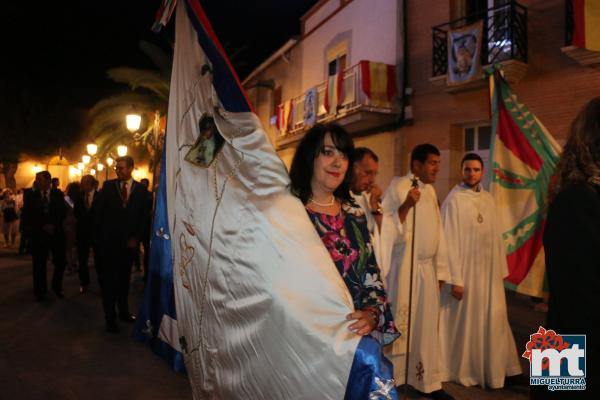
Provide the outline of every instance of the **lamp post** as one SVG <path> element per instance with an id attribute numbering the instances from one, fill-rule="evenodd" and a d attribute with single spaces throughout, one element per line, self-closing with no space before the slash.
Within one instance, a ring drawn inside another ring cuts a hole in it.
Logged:
<path id="1" fill-rule="evenodd" d="M 160 158 L 158 153 L 159 147 L 160 121 L 160 111 L 156 110 L 154 113 L 154 118 L 152 128 L 141 134 L 137 131 L 140 129 L 141 121 L 141 115 L 137 114 L 133 108 L 130 113 L 126 115 L 126 123 L 127 129 L 134 135 L 134 141 L 138 142 L 141 141 L 145 143 L 149 143 L 153 150 L 152 161 L 152 185 L 154 186 L 156 182 L 156 172 L 158 163 Z M 151 141 L 147 140 L 150 133 L 152 136 Z"/>

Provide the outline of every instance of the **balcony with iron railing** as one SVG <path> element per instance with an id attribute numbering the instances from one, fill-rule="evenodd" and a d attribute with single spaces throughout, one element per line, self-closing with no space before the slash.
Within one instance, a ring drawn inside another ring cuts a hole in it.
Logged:
<path id="1" fill-rule="evenodd" d="M 574 15 L 573 0 L 565 0 L 565 46 L 560 49 L 566 55 L 576 61 L 581 65 L 595 68 L 600 67 L 600 52 L 578 47 L 573 44 L 573 39 L 576 27 Z"/>
<path id="2" fill-rule="evenodd" d="M 448 34 L 450 30 L 464 27 L 482 20 L 482 44 L 480 54 L 480 62 L 484 68 L 489 65 L 502 64 L 507 79 L 512 82 L 520 80 L 526 73 L 528 58 L 527 21 L 527 8 L 514 1 L 505 4 L 490 8 L 484 11 L 432 27 L 432 76 L 430 80 L 433 84 L 444 85 L 448 68 Z M 483 79 L 465 87 L 458 87 L 446 88 L 450 92 L 459 91 L 484 85 Z"/>
<path id="3" fill-rule="evenodd" d="M 345 127 L 348 132 L 352 134 L 376 129 L 397 123 L 401 115 L 400 103 L 396 94 L 387 98 L 366 93 L 364 87 L 363 69 L 359 63 L 347 69 L 342 72 L 341 84 L 343 88 L 341 96 L 337 101 L 337 106 L 330 106 L 328 111 L 325 102 L 325 94 L 328 87 L 327 82 L 323 82 L 316 86 L 316 114 L 314 122 L 319 123 L 335 122 Z M 290 99 L 290 120 L 285 127 L 278 129 L 276 140 L 277 147 L 282 148 L 288 146 L 301 139 L 312 124 L 306 122 L 304 106 L 307 94 L 306 92 Z M 283 103 L 280 107 L 284 107 Z"/>

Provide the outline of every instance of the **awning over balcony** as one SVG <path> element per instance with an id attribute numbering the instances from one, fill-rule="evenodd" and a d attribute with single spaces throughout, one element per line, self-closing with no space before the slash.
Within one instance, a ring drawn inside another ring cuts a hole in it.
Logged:
<path id="1" fill-rule="evenodd" d="M 285 147 L 301 139 L 304 133 L 315 123 L 336 122 L 343 126 L 351 133 L 369 130 L 388 125 L 397 121 L 401 114 L 397 95 L 396 74 L 396 66 L 370 61 L 362 61 L 347 69 L 329 77 L 327 81 L 322 83 L 300 95 L 284 102 L 278 107 L 277 124 L 279 135 L 277 139 L 277 147 Z"/>

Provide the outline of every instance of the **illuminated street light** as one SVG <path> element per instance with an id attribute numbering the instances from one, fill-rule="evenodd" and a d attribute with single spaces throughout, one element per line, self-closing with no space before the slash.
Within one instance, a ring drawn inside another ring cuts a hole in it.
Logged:
<path id="1" fill-rule="evenodd" d="M 97 170 L 100 171 L 104 170 L 104 165 L 102 163 L 98 163 L 97 166 Z"/>
<path id="2" fill-rule="evenodd" d="M 77 165 L 77 168 L 81 171 L 83 171 L 85 167 L 85 164 L 83 162 L 79 162 Z"/>
<path id="3" fill-rule="evenodd" d="M 88 164 L 89 164 L 91 160 L 91 156 L 87 155 L 83 155 L 82 158 L 83 163 L 87 165 Z"/>
<path id="4" fill-rule="evenodd" d="M 111 157 L 107 157 L 106 160 L 107 166 L 110 167 L 113 165 L 114 161 Z"/>
<path id="5" fill-rule="evenodd" d="M 92 143 L 88 144 L 87 145 L 87 152 L 90 156 L 94 156 L 97 152 L 98 147 L 96 144 Z"/>
<path id="6" fill-rule="evenodd" d="M 126 116 L 126 125 L 128 130 L 133 133 L 139 130 L 139 129 L 141 122 L 141 116 L 133 112 L 127 115 Z"/>
<path id="7" fill-rule="evenodd" d="M 92 168 L 91 170 L 90 168 L 90 173 L 91 175 L 95 176 L 96 172 L 96 170 Z"/>
<path id="8" fill-rule="evenodd" d="M 127 150 L 128 150 L 127 146 L 123 145 L 119 145 L 117 148 L 117 152 L 120 157 L 123 157 L 127 155 Z"/>

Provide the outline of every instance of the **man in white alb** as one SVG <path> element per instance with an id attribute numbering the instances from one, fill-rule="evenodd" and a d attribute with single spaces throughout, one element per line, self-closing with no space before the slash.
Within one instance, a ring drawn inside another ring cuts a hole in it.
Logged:
<path id="1" fill-rule="evenodd" d="M 496 220 L 496 211 L 493 196 L 480 186 L 483 173 L 483 162 L 477 154 L 468 153 L 461 162 L 462 182 L 454 187 L 442 205 L 442 218 L 448 245 L 448 254 L 451 277 L 449 283 L 441 292 L 440 333 L 442 348 L 443 380 L 455 381 L 467 386 L 479 385 L 483 387 L 500 388 L 504 386 L 505 377 L 521 374 L 521 369 L 513 335 L 508 323 L 503 278 L 508 275 L 507 263 L 500 232 Z"/>
<path id="2" fill-rule="evenodd" d="M 442 390 L 440 369 L 438 324 L 439 308 L 439 288 L 449 277 L 445 239 L 441 222 L 438 200 L 433 185 L 440 166 L 440 151 L 432 144 L 422 144 L 415 147 L 411 154 L 411 171 L 407 176 L 393 178 L 383 198 L 383 218 L 381 230 L 381 250 L 384 268 L 382 272 L 386 278 L 388 293 L 396 324 L 403 335 L 386 351 L 386 356 L 393 362 L 396 384 L 409 384 L 429 398 L 452 398 Z M 410 349 L 408 371 L 408 382 L 405 382 L 407 339 L 411 258 L 413 258 L 413 276 Z M 416 208 L 416 212 L 414 256 L 412 252 L 413 230 L 413 214 Z"/>
<path id="3" fill-rule="evenodd" d="M 364 147 L 360 147 L 355 149 L 353 156 L 353 169 L 351 187 L 351 193 L 355 201 L 365 212 L 368 228 L 374 248 L 375 256 L 378 265 L 381 269 L 380 241 L 379 228 L 380 230 L 382 215 L 382 209 L 380 204 L 382 193 L 382 189 L 374 182 L 378 173 L 378 156 L 371 149 Z"/>

